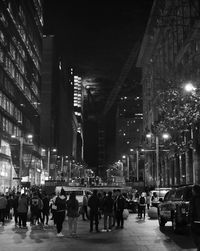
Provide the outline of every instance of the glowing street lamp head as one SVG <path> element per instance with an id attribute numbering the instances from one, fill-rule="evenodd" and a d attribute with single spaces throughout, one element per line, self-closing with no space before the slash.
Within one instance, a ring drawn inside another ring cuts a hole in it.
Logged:
<path id="1" fill-rule="evenodd" d="M 33 137 L 33 135 L 32 134 L 28 134 L 27 137 L 28 139 L 32 139 Z"/>
<path id="2" fill-rule="evenodd" d="M 192 83 L 190 82 L 186 84 L 185 85 L 184 87 L 185 91 L 190 92 L 197 90 L 196 89 Z"/>
<path id="3" fill-rule="evenodd" d="M 149 134 L 146 134 L 146 138 L 151 138 L 152 137 L 151 133 L 147 133 Z"/>
<path id="4" fill-rule="evenodd" d="M 163 133 L 162 137 L 164 138 L 162 139 L 169 139 L 170 137 L 171 136 L 167 133 Z"/>

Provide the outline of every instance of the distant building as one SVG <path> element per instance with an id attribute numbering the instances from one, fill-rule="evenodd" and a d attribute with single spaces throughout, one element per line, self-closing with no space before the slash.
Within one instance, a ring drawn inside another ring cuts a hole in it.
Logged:
<path id="1" fill-rule="evenodd" d="M 1 1 L 0 4 L 1 13 L 0 18 L 0 106 L 0 129 L 1 133 L 0 142 L 0 190 L 4 192 L 6 188 L 15 186 L 19 184 L 18 179 L 22 177 L 22 182 L 29 182 L 32 184 L 40 184 L 42 171 L 40 148 L 40 103 L 41 73 L 42 51 L 42 28 L 43 24 L 42 11 L 42 7 L 40 1 L 31 1 Z M 30 134 L 34 137 L 30 140 Z M 29 139 L 26 138 L 29 133 Z"/>
<path id="2" fill-rule="evenodd" d="M 58 103 L 57 82 L 57 77 L 59 72 L 58 65 L 58 60 L 57 53 L 55 49 L 55 36 L 51 35 L 46 36 L 45 34 L 43 37 L 43 49 L 42 72 L 42 77 L 41 98 L 42 102 L 41 103 L 41 109 L 40 138 L 42 150 L 42 156 L 43 164 L 45 172 L 45 179 L 48 179 L 48 175 L 49 177 L 55 176 L 55 169 L 57 157 L 57 151 L 55 151 L 56 147 L 56 127 L 55 129 L 56 121 L 56 116 Z"/>
<path id="3" fill-rule="evenodd" d="M 142 159 L 142 155 L 136 155 L 140 150 L 142 140 L 143 128 L 143 115 L 142 89 L 139 93 L 137 90 L 137 92 L 121 96 L 118 105 L 118 109 L 116 119 L 116 152 L 117 158 L 123 162 L 125 172 L 125 176 L 127 180 L 135 181 L 138 179 L 143 180 L 143 172 L 144 170 L 142 166 L 138 164 L 141 163 L 140 159 Z M 137 168 L 139 169 L 138 172 L 139 172 L 137 175 Z"/>

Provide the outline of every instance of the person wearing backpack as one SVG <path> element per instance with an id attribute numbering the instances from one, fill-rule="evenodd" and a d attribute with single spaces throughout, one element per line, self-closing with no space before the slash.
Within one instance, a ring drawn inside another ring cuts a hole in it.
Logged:
<path id="1" fill-rule="evenodd" d="M 41 211 L 43 207 L 43 203 L 41 199 L 40 199 L 38 194 L 36 193 L 34 193 L 32 198 L 30 202 L 31 218 L 31 225 L 35 225 L 39 220 L 40 219 L 42 226 L 43 224 L 42 222 Z"/>
<path id="2" fill-rule="evenodd" d="M 55 204 L 57 208 L 56 211 L 56 223 L 57 233 L 57 237 L 62 237 L 64 236 L 61 231 L 62 231 L 63 225 L 63 223 L 65 219 L 66 203 L 66 198 L 64 189 L 61 189 L 61 190 L 60 194 L 56 197 Z"/>
<path id="3" fill-rule="evenodd" d="M 139 217 L 141 220 L 142 217 L 142 213 L 144 215 L 144 219 L 145 219 L 146 209 L 146 200 L 144 194 L 145 193 L 142 193 L 139 200 L 139 208 L 140 208 L 139 213 Z"/>

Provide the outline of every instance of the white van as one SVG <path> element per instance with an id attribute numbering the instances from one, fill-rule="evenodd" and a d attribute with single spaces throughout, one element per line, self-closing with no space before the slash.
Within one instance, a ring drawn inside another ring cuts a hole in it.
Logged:
<path id="1" fill-rule="evenodd" d="M 57 195 L 61 190 L 63 188 L 67 196 L 67 200 L 69 197 L 70 193 L 75 192 L 76 196 L 76 198 L 78 201 L 80 206 L 81 206 L 83 201 L 83 197 L 87 191 L 90 195 L 91 194 L 93 193 L 88 189 L 85 187 L 79 187 L 63 186 L 56 186 L 55 191 Z"/>

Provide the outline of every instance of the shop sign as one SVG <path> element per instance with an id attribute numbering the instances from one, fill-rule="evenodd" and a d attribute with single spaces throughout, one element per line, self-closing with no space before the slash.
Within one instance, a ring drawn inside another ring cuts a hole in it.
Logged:
<path id="1" fill-rule="evenodd" d="M 1 140 L 1 143 L 0 152 L 6 155 L 11 157 L 11 151 L 9 143 L 4 140 Z"/>

